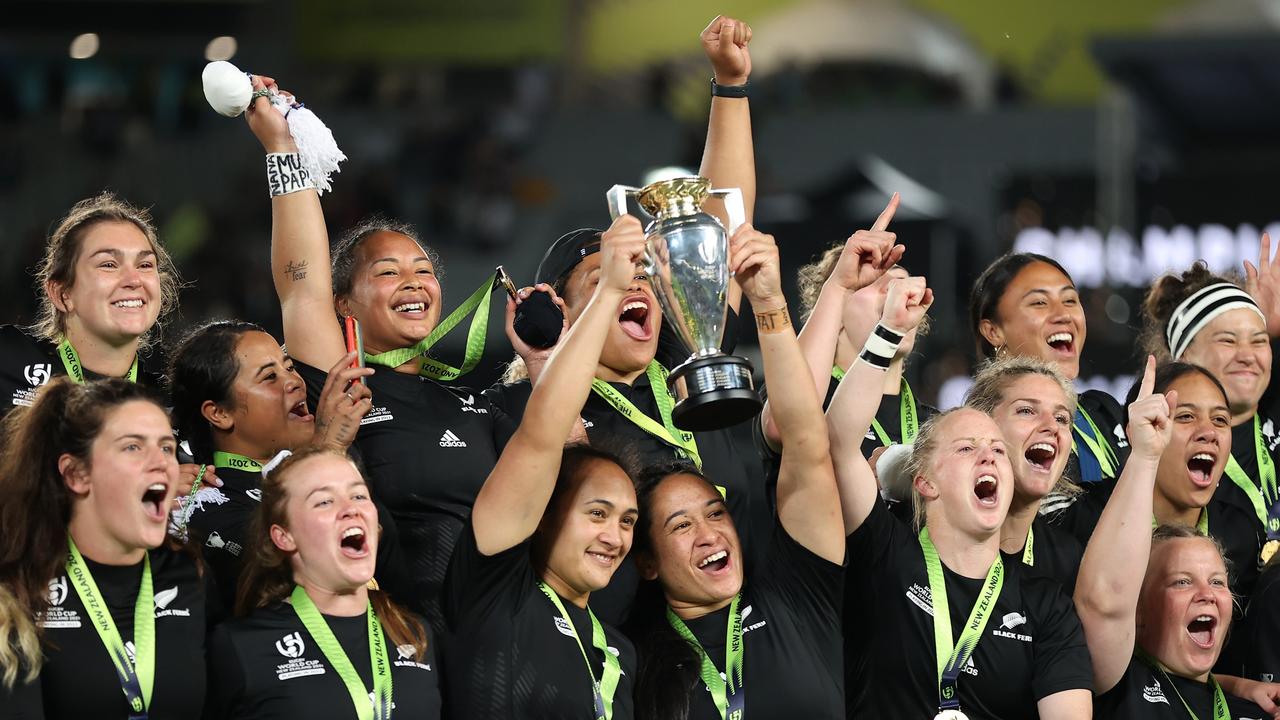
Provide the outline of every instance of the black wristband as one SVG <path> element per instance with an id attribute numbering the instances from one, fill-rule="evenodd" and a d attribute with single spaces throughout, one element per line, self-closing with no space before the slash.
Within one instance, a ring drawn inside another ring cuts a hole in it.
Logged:
<path id="1" fill-rule="evenodd" d="M 745 82 L 740 85 L 733 85 L 727 86 L 717 84 L 713 76 L 711 83 L 712 97 L 737 98 L 747 98 L 749 95 L 750 82 Z"/>

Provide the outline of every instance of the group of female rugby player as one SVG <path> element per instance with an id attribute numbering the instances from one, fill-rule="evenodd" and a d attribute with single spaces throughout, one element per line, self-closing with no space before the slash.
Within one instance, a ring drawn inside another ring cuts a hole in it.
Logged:
<path id="1" fill-rule="evenodd" d="M 754 423 L 757 447 L 745 447 L 727 430 L 687 433 L 674 425 L 666 371 L 682 359 L 643 268 L 646 240 L 640 221 L 624 214 L 605 230 L 573 230 L 550 245 L 531 285 L 506 304 L 506 334 L 517 356 L 504 383 L 478 391 L 430 351 L 442 322 L 441 258 L 405 224 L 375 219 L 330 242 L 318 194 L 305 174 L 272 184 L 271 266 L 285 337 L 243 320 L 211 320 L 160 348 L 158 326 L 177 303 L 178 275 L 146 212 L 107 193 L 75 204 L 51 234 L 36 278 L 42 313 L 32 326 L 0 326 L 0 718 L 720 718 L 1280 718 L 1280 560 L 1280 513 L 1271 340 L 1280 335 L 1280 269 L 1266 236 L 1241 277 L 1215 275 L 1201 263 L 1158 280 L 1145 298 L 1137 379 L 1123 403 L 1100 391 L 1075 391 L 1087 330 L 1079 291 L 1053 258 L 1019 252 L 998 258 L 973 283 L 969 318 L 981 364 L 964 406 L 941 412 L 918 403 L 903 373 L 934 297 L 926 281 L 898 265 L 906 250 L 889 230 L 897 196 L 877 221 L 799 272 L 803 308 L 788 307 L 774 239 L 750 225 L 755 183 L 749 104 L 750 26 L 719 16 L 700 35 L 715 78 L 702 176 L 743 191 L 749 221 L 729 237 L 730 321 L 748 306 L 756 321 L 768 402 Z M 287 122 L 266 97 L 281 91 L 272 77 L 256 76 L 248 123 L 276 174 L 299 166 Z M 511 328 L 519 303 L 546 292 L 565 315 L 558 343 L 530 347 Z M 346 316 L 361 325 L 366 369 L 343 339 Z"/>

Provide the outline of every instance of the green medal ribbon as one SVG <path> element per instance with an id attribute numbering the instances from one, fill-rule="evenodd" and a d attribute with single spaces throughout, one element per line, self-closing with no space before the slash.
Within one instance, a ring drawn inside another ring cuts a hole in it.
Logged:
<path id="1" fill-rule="evenodd" d="M 603 654 L 605 663 L 601 678 L 597 681 L 592 662 L 586 652 L 576 628 L 569 617 L 559 596 L 544 581 L 539 581 L 538 586 L 557 610 L 578 645 L 587 668 L 593 689 L 594 717 L 598 720 L 612 720 L 614 698 L 621 674 L 620 659 L 609 649 L 602 625 L 591 610 L 587 609 L 592 625 L 592 645 Z"/>
<path id="2" fill-rule="evenodd" d="M 1161 663 L 1141 649 L 1135 648 L 1135 655 L 1143 662 L 1161 673 L 1185 708 L 1191 720 L 1200 720 L 1183 697 L 1170 677 L 1167 668 Z M 1214 695 L 1213 708 L 1213 720 L 1231 720 L 1230 711 L 1223 690 L 1215 678 L 1210 673 L 1208 681 Z"/>
<path id="3" fill-rule="evenodd" d="M 666 613 L 668 622 L 685 641 L 697 648 L 701 659 L 700 676 L 712 698 L 722 720 L 742 720 L 745 712 L 745 698 L 743 674 L 745 646 L 743 642 L 742 614 L 739 607 L 742 593 L 738 593 L 731 602 L 726 632 L 726 647 L 725 672 L 722 676 L 689 628 L 668 606 Z"/>
<path id="4" fill-rule="evenodd" d="M 694 434 L 677 428 L 672 419 L 674 400 L 666 386 L 667 371 L 656 360 L 650 362 L 645 371 L 663 424 L 660 424 L 641 411 L 627 398 L 606 382 L 597 378 L 592 382 L 592 390 L 604 399 L 621 414 L 641 429 L 676 449 L 683 455 L 691 459 L 701 471 L 702 465 Z"/>
<path id="5" fill-rule="evenodd" d="M 215 468 L 227 468 L 260 473 L 263 467 L 261 463 L 245 456 L 233 453 L 221 451 L 215 451 L 213 454 L 214 464 Z"/>
<path id="6" fill-rule="evenodd" d="M 374 355 L 365 353 L 365 363 L 396 368 L 417 357 L 420 363 L 419 375 L 442 381 L 454 380 L 471 371 L 479 362 L 483 354 L 492 291 L 498 284 L 496 273 L 483 283 L 456 309 L 436 326 L 429 335 L 411 347 L 392 350 Z M 454 367 L 426 356 L 426 352 L 474 311 L 468 331 L 464 359 L 461 367 Z"/>
<path id="7" fill-rule="evenodd" d="M 68 340 L 64 338 L 59 344 L 57 350 L 68 376 L 77 384 L 85 384 L 84 370 L 77 353 Z M 131 382 L 137 382 L 139 362 L 136 353 L 133 363 L 125 378 Z"/>
<path id="8" fill-rule="evenodd" d="M 1271 539 L 1280 536 L 1280 517 L 1272 517 L 1269 509 L 1275 506 L 1280 500 L 1280 490 L 1277 486 L 1277 477 L 1275 467 L 1262 435 L 1259 418 L 1255 413 L 1254 420 L 1255 451 L 1260 479 L 1258 484 L 1254 483 L 1233 456 L 1229 456 L 1226 472 L 1231 479 L 1248 497 L 1260 522 Z"/>
<path id="9" fill-rule="evenodd" d="M 130 720 L 147 718 L 151 700 L 155 674 L 155 610 L 149 555 L 144 555 L 142 576 L 134 610 L 134 642 L 135 660 L 131 662 L 125 645 L 86 563 L 72 538 L 68 536 L 69 553 L 66 563 L 67 574 L 113 663 L 123 692 L 130 707 Z"/>
<path id="10" fill-rule="evenodd" d="M 1210 537 L 1209 528 L 1209 511 L 1207 507 L 1202 508 L 1196 524 L 1196 529 L 1206 537 Z M 1157 528 L 1160 523 L 1153 514 L 1152 521 L 1152 529 Z"/>
<path id="11" fill-rule="evenodd" d="M 892 439 L 877 419 L 872 419 L 872 428 L 882 446 L 886 447 L 898 444 L 912 444 L 918 432 L 919 424 L 917 413 L 917 407 L 912 390 L 904 377 L 900 384 L 900 442 Z M 833 366 L 831 375 L 838 383 L 842 381 L 846 372 L 838 366 Z"/>
<path id="12" fill-rule="evenodd" d="M 368 692 L 350 660 L 319 611 L 301 586 L 296 585 L 290 597 L 293 609 L 330 664 L 345 684 L 356 710 L 359 720 L 387 720 L 391 718 L 393 689 L 391 664 L 383 631 L 371 604 L 368 604 L 366 612 L 373 691 Z"/>
<path id="13" fill-rule="evenodd" d="M 957 681 L 959 674 L 978 645 L 1002 588 L 1004 571 L 1002 560 L 998 552 L 957 642 L 953 640 L 943 567 L 927 528 L 921 530 L 919 537 L 930 586 L 934 625 L 935 648 L 939 680 L 939 710 L 959 709 Z"/>
<path id="14" fill-rule="evenodd" d="M 1072 450 L 1078 454 L 1079 450 L 1076 439 L 1083 441 L 1099 464 L 1103 477 L 1117 477 L 1118 459 L 1109 443 L 1089 414 L 1080 406 L 1077 410 L 1089 426 L 1093 433 L 1093 437 L 1089 437 L 1088 433 L 1080 432 L 1073 428 Z"/>

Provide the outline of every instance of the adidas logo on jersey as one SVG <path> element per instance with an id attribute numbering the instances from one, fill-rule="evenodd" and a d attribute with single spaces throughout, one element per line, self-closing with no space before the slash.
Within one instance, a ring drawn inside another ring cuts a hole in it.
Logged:
<path id="1" fill-rule="evenodd" d="M 453 447 L 464 448 L 468 445 L 462 440 L 451 430 L 446 430 L 439 440 L 439 447 Z"/>

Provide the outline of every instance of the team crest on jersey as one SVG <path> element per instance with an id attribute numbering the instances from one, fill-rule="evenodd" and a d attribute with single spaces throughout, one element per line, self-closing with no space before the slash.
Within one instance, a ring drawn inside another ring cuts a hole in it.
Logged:
<path id="1" fill-rule="evenodd" d="M 370 411 L 360 422 L 361 426 L 393 420 L 394 417 L 385 406 L 375 406 Z"/>
<path id="2" fill-rule="evenodd" d="M 45 628 L 63 628 L 72 629 L 81 627 L 81 620 L 77 611 L 62 607 L 63 603 L 67 600 L 69 591 L 66 575 L 50 580 L 48 598 L 50 606 L 43 614 L 40 619 L 41 626 Z"/>
<path id="3" fill-rule="evenodd" d="M 281 680 L 324 674 L 326 669 L 319 660 L 303 658 L 306 646 L 299 632 L 294 632 L 284 636 L 275 642 L 275 649 L 281 655 L 289 659 L 284 663 L 277 665 L 277 678 Z"/>
<path id="4" fill-rule="evenodd" d="M 430 664 L 421 663 L 416 660 L 417 652 L 416 648 L 411 644 L 401 644 L 396 647 L 397 658 L 394 662 L 395 667 L 413 667 L 424 670 L 431 671 Z"/>
<path id="5" fill-rule="evenodd" d="M 1017 612 L 1006 613 L 1002 618 L 1001 627 L 992 630 L 993 635 L 999 637 L 1016 640 L 1029 643 L 1034 641 L 1031 636 L 1021 633 L 1011 632 L 1017 628 L 1023 626 L 1027 623 L 1027 619 L 1024 614 Z"/>
<path id="6" fill-rule="evenodd" d="M 245 491 L 246 496 L 253 500 L 257 502 L 261 502 L 261 498 L 262 496 L 260 488 L 252 488 Z"/>
<path id="7" fill-rule="evenodd" d="M 170 617 L 189 617 L 191 613 L 189 608 L 169 608 L 178 595 L 178 588 L 176 585 L 168 589 L 155 593 L 153 599 L 155 607 L 155 618 Z"/>
<path id="8" fill-rule="evenodd" d="M 1156 704 L 1159 703 L 1170 704 L 1163 691 L 1159 681 L 1153 677 L 1150 685 L 1144 686 L 1142 691 L 1143 699 L 1150 703 Z"/>
<path id="9" fill-rule="evenodd" d="M 748 618 L 753 612 L 753 605 L 747 605 L 743 608 L 741 617 L 743 628 L 743 634 L 765 627 L 768 620 L 757 618 L 757 622 L 752 623 L 748 623 Z"/>
<path id="10" fill-rule="evenodd" d="M 487 408 L 481 407 L 477 407 L 475 404 L 475 396 L 469 393 L 465 399 L 461 400 L 462 407 L 461 408 L 463 412 L 469 412 L 479 414 L 488 414 Z"/>

